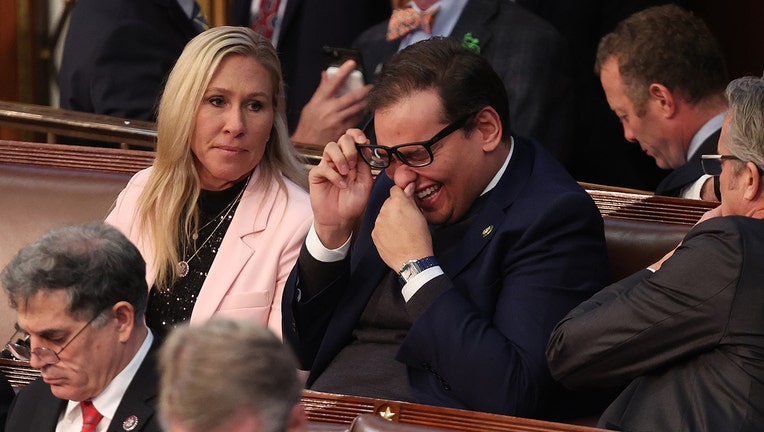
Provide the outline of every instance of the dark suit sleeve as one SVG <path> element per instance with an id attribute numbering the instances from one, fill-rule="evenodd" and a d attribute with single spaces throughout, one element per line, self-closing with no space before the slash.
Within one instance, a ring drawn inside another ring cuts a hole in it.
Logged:
<path id="1" fill-rule="evenodd" d="M 93 59 L 92 84 L 90 88 L 90 97 L 93 105 L 94 113 L 134 119 L 153 120 L 165 78 L 181 53 L 174 40 L 166 37 L 150 23 L 132 20 L 120 24 L 111 31 L 100 46 Z"/>
<path id="2" fill-rule="evenodd" d="M 4 431 L 6 419 L 11 404 L 14 398 L 15 393 L 12 387 L 5 377 L 1 372 L 0 374 L 0 432 Z"/>
<path id="3" fill-rule="evenodd" d="M 453 406 L 453 399 L 464 407 L 511 415 L 534 416 L 553 385 L 544 354 L 546 343 L 555 324 L 569 311 L 594 291 L 591 281 L 604 281 L 608 271 L 602 269 L 604 254 L 601 219 L 589 197 L 584 194 L 566 194 L 552 199 L 544 204 L 506 215 L 505 224 L 491 241 L 491 247 L 473 260 L 470 269 L 452 279 L 450 288 L 432 302 L 411 327 L 396 358 L 409 366 L 409 378 L 418 401 L 429 404 Z M 443 281 L 433 280 L 439 286 Z"/>
<path id="4" fill-rule="evenodd" d="M 346 287 L 349 276 L 349 256 L 341 261 L 329 263 L 320 262 L 310 255 L 304 244 L 296 264 L 287 280 L 282 300 L 282 333 L 285 341 L 292 346 L 298 359 L 301 369 L 309 370 L 312 366 L 315 357 L 337 304 Z"/>
<path id="5" fill-rule="evenodd" d="M 718 345 L 724 335 L 735 294 L 742 262 L 740 233 L 727 218 L 715 218 L 698 225 L 687 235 L 683 243 L 658 271 L 652 274 L 645 270 L 606 288 L 570 312 L 554 331 L 549 342 L 547 354 L 552 375 L 564 384 L 572 387 L 621 385 L 640 375 Z"/>

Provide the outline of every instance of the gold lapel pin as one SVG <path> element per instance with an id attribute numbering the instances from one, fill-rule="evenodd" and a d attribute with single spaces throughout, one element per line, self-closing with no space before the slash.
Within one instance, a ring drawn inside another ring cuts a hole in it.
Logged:
<path id="1" fill-rule="evenodd" d="M 485 238 L 490 235 L 493 231 L 494 227 L 493 225 L 489 225 L 489 226 L 483 229 L 482 233 L 482 237 Z"/>

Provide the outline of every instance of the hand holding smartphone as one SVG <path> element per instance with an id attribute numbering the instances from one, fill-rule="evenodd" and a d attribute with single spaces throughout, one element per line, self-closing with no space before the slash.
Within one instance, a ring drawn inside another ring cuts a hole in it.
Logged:
<path id="1" fill-rule="evenodd" d="M 337 93 L 337 98 L 348 92 L 361 88 L 365 85 L 365 81 L 363 71 L 363 63 L 361 54 L 358 50 L 343 48 L 324 46 L 325 69 L 328 77 L 332 77 L 336 75 L 341 65 L 348 60 L 354 60 L 356 64 L 356 68 L 347 77 L 343 85 Z"/>

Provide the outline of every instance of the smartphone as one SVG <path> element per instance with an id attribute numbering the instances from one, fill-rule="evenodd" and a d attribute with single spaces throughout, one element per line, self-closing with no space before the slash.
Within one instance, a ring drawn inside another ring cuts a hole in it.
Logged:
<path id="1" fill-rule="evenodd" d="M 347 48 L 343 48 L 324 46 L 325 69 L 329 77 L 332 77 L 343 63 L 348 60 L 354 60 L 356 64 L 356 69 L 349 74 L 345 82 L 338 92 L 337 97 L 341 96 L 348 92 L 361 88 L 365 85 L 363 69 L 363 62 L 361 53 L 357 50 Z"/>

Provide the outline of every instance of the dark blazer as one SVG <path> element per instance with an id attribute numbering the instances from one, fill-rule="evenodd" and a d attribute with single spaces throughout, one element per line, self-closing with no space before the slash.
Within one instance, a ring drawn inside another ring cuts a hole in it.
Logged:
<path id="1" fill-rule="evenodd" d="M 566 44 L 555 28 L 547 22 L 513 2 L 504 0 L 471 0 L 465 7 L 450 36 L 461 42 L 468 33 L 479 41 L 481 55 L 486 58 L 504 82 L 510 102 L 510 123 L 512 131 L 520 135 L 537 139 L 561 161 L 566 164 L 572 151 L 573 107 L 572 66 Z M 371 28 L 358 37 L 354 45 L 363 55 L 367 75 L 374 72 L 398 50 L 401 41 L 386 41 L 387 20 Z"/>
<path id="2" fill-rule="evenodd" d="M 60 106 L 67 109 L 134 119 L 153 120 L 156 114 L 155 109 L 166 77 L 188 41 L 198 33 L 191 21 L 183 12 L 176 0 L 79 0 L 72 14 L 64 45 L 59 81 L 60 93 Z"/>
<path id="3" fill-rule="evenodd" d="M 134 415 L 138 420 L 138 424 L 131 432 L 163 432 L 158 418 L 155 414 L 158 394 L 158 384 L 159 378 L 157 370 L 156 359 L 159 343 L 156 337 L 154 343 L 127 389 L 108 429 L 109 432 L 124 432 L 123 422 L 129 417 Z M 68 401 L 56 398 L 50 390 L 49 386 L 40 378 L 21 389 L 10 409 L 6 430 L 16 432 L 54 432 L 60 414 L 65 408 Z"/>
<path id="4" fill-rule="evenodd" d="M 764 221 L 745 217 L 722 217 L 708 220 L 693 228 L 671 258 L 655 273 L 644 270 L 606 288 L 570 312 L 554 331 L 549 344 L 548 357 L 553 375 L 566 385 L 576 387 L 629 385 L 601 417 L 600 426 L 629 431 L 764 431 L 764 321 L 760 318 L 764 305 L 764 267 L 760 264 L 764 251 Z"/>
<path id="5" fill-rule="evenodd" d="M 5 429 L 5 424 L 9 408 L 14 398 L 15 394 L 14 390 L 4 375 L 0 372 L 0 432 L 3 432 Z"/>
<path id="6" fill-rule="evenodd" d="M 446 254 L 437 256 L 445 274 L 430 281 L 409 300 L 407 308 L 417 304 L 420 312 L 402 343 L 396 359 L 406 365 L 411 391 L 419 403 L 522 416 L 555 416 L 551 405 L 560 399 L 560 389 L 551 380 L 544 353 L 549 334 L 557 321 L 609 279 L 609 267 L 605 250 L 602 218 L 591 199 L 540 145 L 516 137 L 514 154 L 501 180 L 489 194 L 467 229 L 462 240 Z M 334 282 L 322 288 L 321 293 L 305 302 L 296 301 L 299 273 L 301 285 L 310 274 L 301 274 L 302 256 L 287 282 L 283 298 L 284 338 L 296 351 L 302 368 L 309 369 L 308 388 L 346 345 L 369 299 L 383 277 L 391 271 L 379 257 L 370 236 L 378 210 L 388 196 L 392 182 L 383 172 L 377 177 L 362 225 L 344 270 L 332 276 Z M 431 303 L 421 303 L 429 294 Z"/>
<path id="7" fill-rule="evenodd" d="M 716 154 L 718 142 L 720 136 L 721 128 L 708 137 L 701 145 L 699 149 L 695 152 L 689 161 L 682 166 L 674 170 L 663 179 L 656 188 L 655 194 L 665 196 L 680 197 L 682 188 L 686 187 L 700 178 L 704 173 L 701 162 L 701 156 L 704 154 Z"/>
<path id="8" fill-rule="evenodd" d="M 388 19 L 391 13 L 391 5 L 389 0 L 287 0 L 277 48 L 282 65 L 282 72 L 286 86 L 287 102 L 287 115 L 290 132 L 296 127 L 303 107 L 309 101 L 319 84 L 322 71 L 324 67 L 323 46 L 350 47 L 353 41 L 362 31 L 379 22 Z M 233 0 L 231 6 L 231 22 L 235 25 L 249 26 L 251 0 Z"/>

